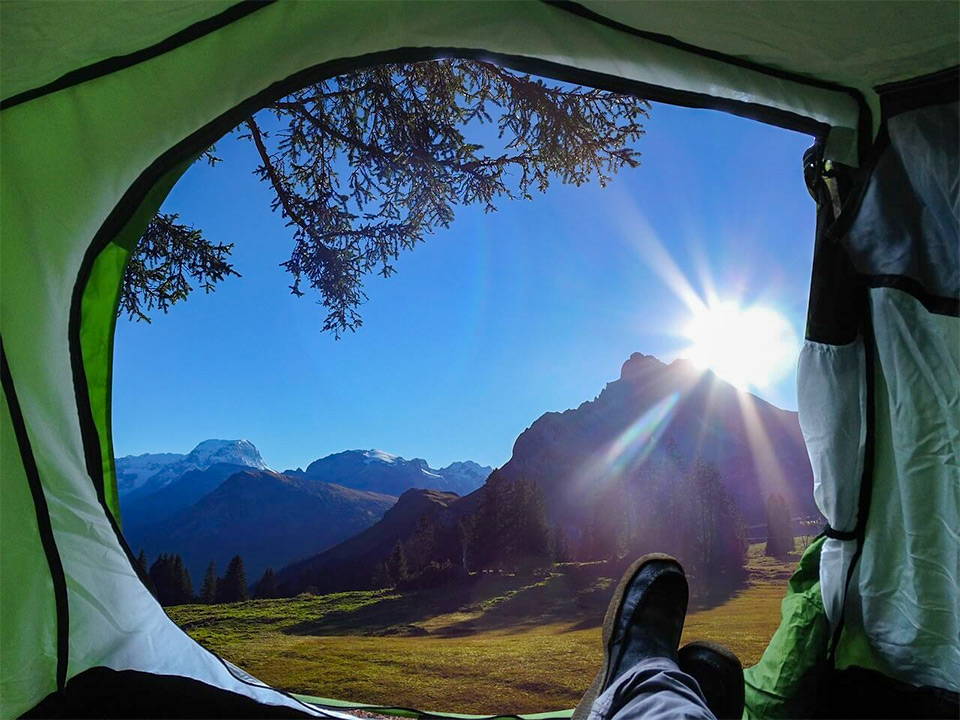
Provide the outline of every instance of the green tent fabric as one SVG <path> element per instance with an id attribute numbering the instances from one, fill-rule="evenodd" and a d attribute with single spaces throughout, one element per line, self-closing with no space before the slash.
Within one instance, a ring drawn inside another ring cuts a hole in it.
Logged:
<path id="1" fill-rule="evenodd" d="M 810 717 L 816 714 L 817 685 L 822 661 L 826 656 L 830 639 L 829 624 L 824 613 L 819 580 L 820 551 L 826 538 L 821 537 L 806 549 L 797 570 L 789 582 L 787 594 L 782 602 L 782 623 L 769 643 L 759 663 L 745 671 L 747 716 L 753 718 L 773 718 Z"/>
<path id="2" fill-rule="evenodd" d="M 693 107 L 706 107 L 809 133 L 823 153 L 812 161 L 819 210 L 807 341 L 800 361 L 801 420 L 816 478 L 815 497 L 832 527 L 817 549 L 819 581 L 791 589 L 807 599 L 785 604 L 785 628 L 775 637 L 761 667 L 795 667 L 776 676 L 763 670 L 750 673 L 752 693 L 772 693 L 786 699 L 801 689 L 787 680 L 801 661 L 828 667 L 866 667 L 911 684 L 955 691 L 960 677 L 957 509 L 959 507 L 957 67 L 960 63 L 960 5 L 952 2 L 420 2 L 411 0 L 224 2 L 221 0 L 0 1 L 0 332 L 3 352 L 1 529 L 4 557 L 0 566 L 0 716 L 18 716 L 94 670 L 191 679 L 212 690 L 242 695 L 264 705 L 322 712 L 259 683 L 188 639 L 166 616 L 141 583 L 120 533 L 110 425 L 112 335 L 121 273 L 140 230 L 197 153 L 269 99 L 323 78 L 380 62 L 418 61 L 443 56 L 483 57 L 519 69 Z M 828 623 L 830 639 L 821 658 L 819 644 L 799 645 L 798 622 Z"/>

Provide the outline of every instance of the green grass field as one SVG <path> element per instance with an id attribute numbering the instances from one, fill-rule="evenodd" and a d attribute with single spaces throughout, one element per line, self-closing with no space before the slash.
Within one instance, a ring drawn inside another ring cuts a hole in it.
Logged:
<path id="1" fill-rule="evenodd" d="M 390 591 L 353 592 L 211 606 L 191 605 L 167 608 L 171 617 L 198 641 L 267 683 L 294 692 L 366 703 L 474 713 L 535 712 L 574 706 L 599 666 L 601 649 L 599 626 L 611 580 L 600 576 L 595 565 L 568 565 L 541 579 L 487 576 L 467 588 L 400 594 Z M 707 639 L 722 642 L 735 651 L 747 667 L 757 661 L 779 621 L 779 605 L 798 556 L 784 562 L 762 556 L 762 544 L 749 550 L 747 586 L 723 604 L 709 609 L 692 609 L 686 620 L 684 640 Z"/>

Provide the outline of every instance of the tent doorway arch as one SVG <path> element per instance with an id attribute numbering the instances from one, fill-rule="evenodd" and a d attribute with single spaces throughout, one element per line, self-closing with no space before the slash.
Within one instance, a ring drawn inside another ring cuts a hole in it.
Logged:
<path id="1" fill-rule="evenodd" d="M 649 98 L 714 107 L 776 123 L 795 123 L 826 137 L 826 159 L 853 167 L 865 161 L 839 219 L 824 209 L 801 382 L 810 382 L 805 430 L 821 441 L 811 448 L 823 506 L 833 528 L 823 544 L 816 581 L 804 586 L 810 617 L 825 617 L 835 631 L 833 663 L 867 667 L 904 682 L 956 692 L 957 638 L 932 627 L 957 628 L 956 539 L 935 531 L 926 540 L 953 587 L 913 563 L 913 549 L 897 554 L 899 568 L 916 572 L 935 607 L 903 595 L 908 611 L 871 601 L 870 588 L 897 581 L 876 520 L 910 535 L 918 518 L 934 516 L 955 527 L 956 443 L 957 290 L 956 212 L 937 198 L 938 187 L 956 187 L 957 9 L 952 3 L 833 5 L 814 15 L 790 3 L 771 4 L 758 14 L 722 5 L 717 11 L 659 3 L 622 7 L 600 1 L 584 3 L 192 3 L 3 3 L 3 384 L 4 388 L 3 533 L 16 543 L 3 568 L 3 666 L 21 671 L 0 677 L 4 714 L 20 714 L 93 668 L 187 677 L 273 706 L 303 707 L 271 689 L 256 686 L 187 640 L 160 613 L 139 582 L 118 537 L 109 420 L 110 337 L 119 278 L 134 239 L 199 147 L 263 97 L 281 93 L 284 81 L 303 84 L 342 63 L 473 52 L 550 76 L 553 69 L 638 88 Z M 893 489 L 921 487 L 936 488 L 927 506 L 907 490 L 908 502 L 893 503 Z M 818 51 L 844 46 L 858 61 L 825 64 Z M 900 631 L 909 623 L 926 631 L 908 637 Z M 824 165 L 823 192 L 832 193 L 829 169 Z M 904 42 L 894 47 L 886 41 L 893 28 Z M 779 34 L 784 50 L 763 51 Z M 851 298 L 870 313 L 849 311 Z M 767 694 L 782 701 L 786 687 Z M 712 38 L 711 20 L 724 29 Z"/>

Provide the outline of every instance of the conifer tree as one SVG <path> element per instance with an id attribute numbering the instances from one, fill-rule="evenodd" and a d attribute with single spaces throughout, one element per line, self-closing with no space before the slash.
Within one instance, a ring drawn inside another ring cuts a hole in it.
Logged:
<path id="1" fill-rule="evenodd" d="M 182 559 L 179 555 L 160 554 L 150 569 L 149 575 L 154 585 L 158 601 L 164 606 L 190 603 L 193 599 L 193 593 L 191 580 Z"/>
<path id="2" fill-rule="evenodd" d="M 500 569 L 504 539 L 501 528 L 504 519 L 502 481 L 497 470 L 493 470 L 482 489 L 479 506 L 471 521 L 469 530 L 468 553 L 470 569 L 479 570 L 491 569 L 496 570 Z"/>
<path id="3" fill-rule="evenodd" d="M 375 564 L 370 583 L 372 588 L 377 589 L 389 587 L 393 584 L 392 583 L 387 570 L 387 563 L 386 561 Z"/>
<path id="4" fill-rule="evenodd" d="M 569 562 L 571 559 L 571 555 L 568 542 L 566 536 L 561 528 L 557 527 L 550 531 L 550 553 L 554 562 L 560 563 Z"/>
<path id="5" fill-rule="evenodd" d="M 201 589 L 200 598 L 201 602 L 207 604 L 213 604 L 217 602 L 218 575 L 217 577 L 215 562 L 211 561 L 207 568 Z"/>
<path id="6" fill-rule="evenodd" d="M 551 554 L 550 531 L 547 521 L 542 494 L 536 482 L 532 479 L 520 478 L 514 490 L 514 518 L 508 533 L 512 538 L 512 567 L 527 571 L 542 568 L 550 564 L 552 560 Z"/>
<path id="7" fill-rule="evenodd" d="M 232 558 L 229 564 L 225 575 L 219 583 L 219 594 L 220 602 L 229 603 L 243 601 L 249 598 L 245 573 L 242 557 L 238 555 Z"/>
<path id="8" fill-rule="evenodd" d="M 137 565 L 140 571 L 140 576 L 150 593 L 156 598 L 157 594 L 154 584 L 150 575 L 150 568 L 147 556 L 142 547 L 137 558 Z"/>
<path id="9" fill-rule="evenodd" d="M 278 590 L 275 573 L 273 569 L 268 567 L 264 572 L 260 580 L 256 583 L 254 596 L 258 599 L 266 599 L 278 597 Z"/>
<path id="10" fill-rule="evenodd" d="M 172 575 L 175 600 L 174 604 L 185 604 L 190 603 L 194 600 L 194 596 L 192 582 L 187 569 L 183 561 L 181 556 L 178 554 L 173 556 L 172 567 Z"/>
<path id="11" fill-rule="evenodd" d="M 272 204 L 290 228 L 290 258 L 281 264 L 292 276 L 291 291 L 297 295 L 313 289 L 328 312 L 323 328 L 338 334 L 361 326 L 358 307 L 364 302 L 363 280 L 369 272 L 392 276 L 398 256 L 453 222 L 457 208 L 476 205 L 489 212 L 508 199 L 531 199 L 557 181 L 578 186 L 595 178 L 602 187 L 619 171 L 640 164 L 635 144 L 643 136 L 649 103 L 637 97 L 531 77 L 482 60 L 440 59 L 428 62 L 380 65 L 325 80 L 270 102 L 263 111 L 240 122 L 236 137 L 250 144 L 258 159 L 257 176 L 268 186 Z M 232 243 L 214 242 L 175 214 L 159 213 L 146 228 L 126 269 L 119 308 L 132 318 L 147 319 L 151 310 L 165 311 L 200 287 L 209 292 L 235 271 L 230 261 Z M 491 143 L 473 134 L 486 124 L 499 139 Z M 211 165 L 219 161 L 212 148 L 201 155 Z"/>
<path id="12" fill-rule="evenodd" d="M 173 594 L 172 589 L 173 584 L 169 571 L 169 560 L 166 554 L 161 553 L 150 567 L 149 576 L 155 589 L 155 596 L 160 604 L 165 606 L 171 604 Z"/>
<path id="13" fill-rule="evenodd" d="M 432 562 L 444 559 L 440 557 L 441 551 L 439 540 L 440 534 L 435 520 L 426 512 L 418 520 L 413 533 L 402 545 L 402 549 L 406 567 L 406 575 L 413 576 Z"/>
<path id="14" fill-rule="evenodd" d="M 398 541 L 385 563 L 385 570 L 390 583 L 394 585 L 406 579 L 409 574 L 405 551 L 402 544 Z"/>
<path id="15" fill-rule="evenodd" d="M 783 495 L 774 492 L 768 499 L 766 505 L 767 533 L 767 540 L 765 550 L 766 556 L 784 557 L 794 549 L 792 522 L 789 509 Z"/>

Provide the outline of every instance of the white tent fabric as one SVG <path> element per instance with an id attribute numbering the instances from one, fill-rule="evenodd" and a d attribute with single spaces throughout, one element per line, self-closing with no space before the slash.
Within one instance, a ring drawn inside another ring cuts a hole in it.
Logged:
<path id="1" fill-rule="evenodd" d="M 863 338 L 844 345 L 833 345 L 805 340 L 798 363 L 798 406 L 801 428 L 814 472 L 814 496 L 818 506 L 832 528 L 853 533 L 857 524 L 859 495 L 862 476 L 867 432 L 865 420 L 867 395 Z M 846 575 L 856 550 L 856 541 L 828 537 L 822 548 L 820 558 L 820 576 L 825 610 L 831 623 L 836 624 L 841 616 Z"/>
<path id="2" fill-rule="evenodd" d="M 876 452 L 873 479 L 873 496 L 862 556 L 854 571 L 847 603 L 848 625 L 864 633 L 879 664 L 887 674 L 907 682 L 960 691 L 960 319 L 928 312 L 919 301 L 898 289 L 878 288 L 871 291 L 872 316 L 877 348 L 876 421 Z"/>

